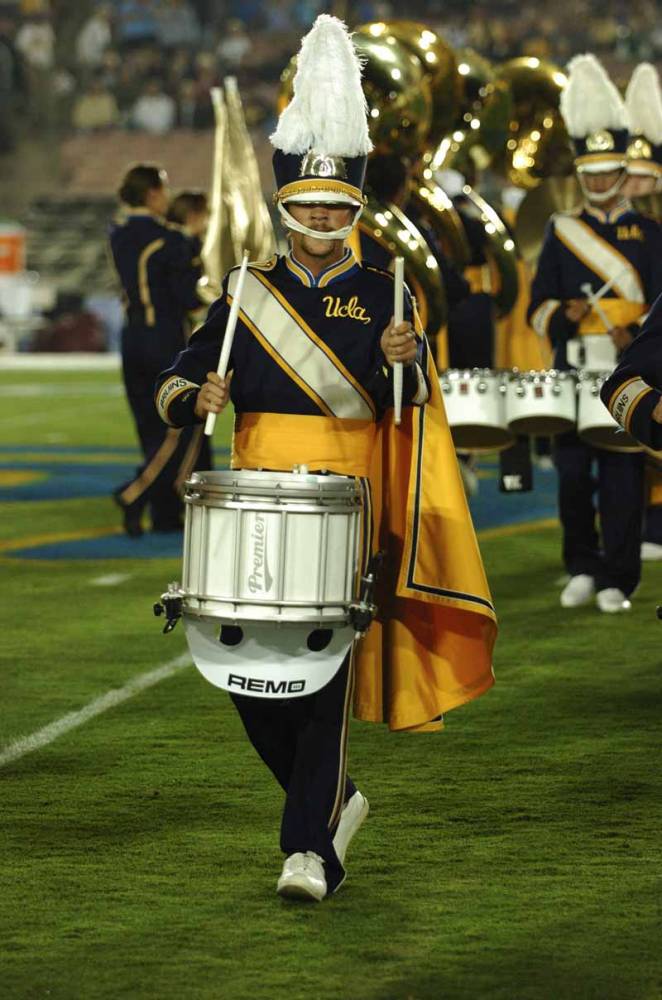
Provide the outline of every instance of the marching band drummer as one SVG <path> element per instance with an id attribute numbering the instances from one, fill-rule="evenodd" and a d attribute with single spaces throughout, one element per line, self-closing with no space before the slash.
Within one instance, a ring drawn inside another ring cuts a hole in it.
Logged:
<path id="1" fill-rule="evenodd" d="M 532 287 L 528 318 L 538 335 L 549 337 L 555 350 L 555 368 L 569 369 L 568 342 L 578 336 L 601 334 L 610 338 L 618 353 L 628 346 L 639 332 L 647 306 L 662 290 L 662 235 L 657 224 L 634 212 L 622 195 L 628 135 L 623 100 L 598 61 L 591 55 L 580 55 L 570 61 L 568 82 L 561 96 L 561 111 L 575 148 L 575 168 L 585 201 L 575 212 L 556 214 L 550 221 Z M 563 557 L 570 579 L 559 597 L 562 607 L 575 607 L 588 603 L 595 596 L 600 612 L 615 613 L 630 609 L 629 598 L 641 578 L 640 548 L 643 507 L 643 456 L 589 447 L 573 432 L 556 437 L 555 456 L 559 480 L 559 510 L 563 533 Z M 602 552 L 595 524 L 593 462 L 597 459 Z M 586 299 L 586 284 L 602 299 L 592 308 Z M 608 367 L 587 359 L 586 368 Z"/>
<path id="2" fill-rule="evenodd" d="M 221 380 L 215 371 L 238 272 L 231 270 L 205 324 L 157 383 L 156 398 L 161 417 L 173 426 L 186 426 L 224 409 L 231 397 L 235 410 L 233 468 L 291 470 L 296 465 L 362 479 L 365 495 L 367 549 L 386 548 L 380 598 L 381 614 L 329 684 L 316 694 L 287 700 L 232 695 L 251 742 L 286 793 L 280 843 L 286 858 L 276 889 L 282 896 L 319 900 L 337 889 L 345 877 L 344 858 L 348 843 L 367 815 L 368 803 L 346 774 L 347 727 L 353 689 L 355 715 L 369 721 L 386 721 L 394 730 L 438 730 L 442 713 L 483 693 L 492 685 L 491 650 L 495 635 L 494 613 L 453 452 L 438 385 L 425 340 L 411 329 L 411 300 L 406 297 L 405 323 L 393 326 L 393 275 L 374 267 L 360 265 L 345 245 L 365 202 L 362 190 L 369 140 L 359 61 L 343 23 L 322 14 L 302 43 L 292 102 L 282 114 L 273 138 L 278 208 L 289 235 L 290 253 L 247 268 L 230 360 L 230 376 Z M 402 425 L 395 427 L 389 409 L 393 396 L 393 364 L 404 363 Z"/>

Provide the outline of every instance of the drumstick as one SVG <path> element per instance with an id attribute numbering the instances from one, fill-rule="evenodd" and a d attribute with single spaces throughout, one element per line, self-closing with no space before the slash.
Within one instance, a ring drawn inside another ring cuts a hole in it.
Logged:
<path id="1" fill-rule="evenodd" d="M 395 257 L 394 302 L 394 323 L 396 327 L 403 322 L 404 271 L 404 257 Z M 393 365 L 394 406 L 395 424 L 401 424 L 403 379 L 403 365 L 400 361 Z"/>
<path id="2" fill-rule="evenodd" d="M 249 258 L 248 250 L 244 252 L 231 307 L 227 322 L 217 370 L 218 376 L 225 379 L 237 322 L 240 305 L 240 301 Z M 206 419 L 204 432 L 206 436 L 212 436 L 215 427 L 216 413 L 209 412 Z"/>
<path id="3" fill-rule="evenodd" d="M 596 313 L 605 326 L 606 332 L 613 327 L 613 324 L 606 314 L 604 310 L 599 304 L 600 293 L 593 293 L 592 285 L 588 283 L 581 284 L 581 291 L 587 295 L 587 303 Z"/>

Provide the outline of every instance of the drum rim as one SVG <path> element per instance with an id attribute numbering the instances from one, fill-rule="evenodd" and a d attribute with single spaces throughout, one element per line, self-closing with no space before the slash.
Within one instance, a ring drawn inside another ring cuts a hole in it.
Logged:
<path id="1" fill-rule="evenodd" d="M 349 514 L 360 513 L 363 508 L 360 495 L 327 494 L 314 497 L 280 491 L 269 494 L 264 489 L 252 493 L 246 490 L 233 492 L 225 491 L 186 492 L 183 498 L 184 502 L 194 507 L 225 509 L 262 510 L 270 512 L 283 508 L 290 502 L 297 513 L 338 513 Z"/>
<path id="2" fill-rule="evenodd" d="M 357 477 L 344 476 L 333 473 L 323 475 L 318 473 L 292 473 L 275 471 L 251 470 L 234 470 L 227 469 L 195 472 L 184 483 L 185 493 L 191 491 L 207 493 L 255 496 L 254 495 L 292 497 L 339 497 L 356 498 L 360 501 L 362 497 L 361 485 Z"/>
<path id="3" fill-rule="evenodd" d="M 345 604 L 336 602 L 319 604 L 286 602 L 260 602 L 240 601 L 209 596 L 203 597 L 188 594 L 183 598 L 182 613 L 194 618 L 211 618 L 220 623 L 234 624 L 241 623 L 245 625 L 256 624 L 277 624 L 283 627 L 301 625 L 319 624 L 328 627 L 341 627 L 349 623 L 349 601 Z M 326 616 L 316 613 L 293 618 L 286 618 L 280 615 L 268 618 L 244 616 L 236 612 L 218 615 L 210 613 L 209 608 L 192 608 L 187 605 L 187 598 L 206 604 L 230 606 L 248 605 L 270 608 L 283 606 L 286 610 L 291 607 L 309 608 L 317 612 L 325 607 L 337 609 L 337 614 Z"/>
<path id="4" fill-rule="evenodd" d="M 542 382 L 550 384 L 556 381 L 572 383 L 576 380 L 576 373 L 570 370 L 550 369 L 542 369 L 540 370 L 534 370 L 522 371 L 514 370 L 508 373 L 508 378 L 509 386 L 514 383 L 524 381 L 534 384 L 537 382 Z"/>

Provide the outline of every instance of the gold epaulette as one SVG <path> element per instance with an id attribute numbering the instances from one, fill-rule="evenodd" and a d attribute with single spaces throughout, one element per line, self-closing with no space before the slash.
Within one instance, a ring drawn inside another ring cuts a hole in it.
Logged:
<path id="1" fill-rule="evenodd" d="M 265 261 L 249 261 L 248 268 L 255 269 L 262 271 L 269 271 L 275 268 L 275 267 L 278 262 L 278 254 L 273 254 L 270 258 Z"/>

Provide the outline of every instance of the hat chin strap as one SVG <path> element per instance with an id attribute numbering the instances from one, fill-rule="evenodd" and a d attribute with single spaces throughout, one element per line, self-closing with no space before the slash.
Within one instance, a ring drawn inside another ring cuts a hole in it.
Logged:
<path id="1" fill-rule="evenodd" d="M 589 202 L 596 204 L 600 204 L 608 201 L 616 195 L 620 190 L 625 182 L 627 175 L 626 170 L 622 170 L 621 174 L 614 184 L 607 190 L 603 192 L 594 192 L 587 189 L 584 182 L 584 176 L 581 172 L 577 174 L 583 194 Z"/>
<path id="2" fill-rule="evenodd" d="M 312 229 L 297 221 L 289 212 L 283 203 L 278 202 L 278 209 L 281 217 L 287 228 L 316 239 L 329 241 L 344 240 L 351 234 L 356 225 L 364 207 L 359 205 L 350 224 L 340 229 L 329 232 L 324 232 Z"/>

